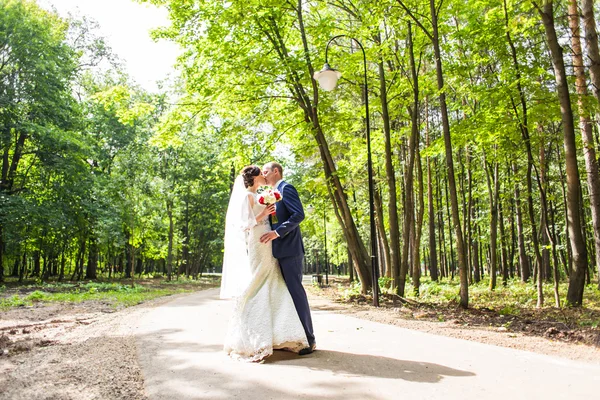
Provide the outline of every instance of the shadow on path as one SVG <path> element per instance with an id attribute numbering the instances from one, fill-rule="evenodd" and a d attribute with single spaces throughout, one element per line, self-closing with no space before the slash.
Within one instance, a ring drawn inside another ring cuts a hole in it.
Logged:
<path id="1" fill-rule="evenodd" d="M 310 355 L 301 357 L 293 353 L 282 351 L 275 351 L 273 355 L 266 360 L 265 364 L 287 365 L 307 368 L 319 371 L 330 371 L 337 375 L 344 375 L 361 377 L 372 377 L 392 379 L 398 379 L 415 382 L 436 383 L 446 376 L 465 377 L 476 376 L 473 372 L 459 370 L 437 364 L 431 363 L 396 359 L 380 356 L 339 352 L 324 349 L 316 351 Z"/>
<path id="2" fill-rule="evenodd" d="M 344 400 L 385 399 L 382 394 L 373 392 L 363 383 L 374 378 L 423 383 L 436 383 L 447 377 L 473 377 L 474 373 L 431 363 L 403 360 L 370 355 L 347 353 L 322 349 L 303 357 L 291 352 L 277 351 L 262 364 L 238 362 L 229 359 L 222 349 L 222 343 L 204 343 L 190 338 L 183 330 L 170 328 L 156 330 L 138 336 L 138 354 L 145 368 L 146 388 L 150 399 L 228 399 L 232 398 L 255 399 L 336 399 Z"/>
<path id="3" fill-rule="evenodd" d="M 302 356 L 289 352 L 276 350 L 273 355 L 264 361 L 265 366 L 294 369 L 303 368 L 313 371 L 331 372 L 336 375 L 355 377 L 369 377 L 391 379 L 398 379 L 412 382 L 435 383 L 448 376 L 457 377 L 471 377 L 476 375 L 472 372 L 460 370 L 433 363 L 405 360 L 373 355 L 349 353 L 323 349 L 319 349 L 310 355 Z M 179 337 L 180 329 L 160 329 L 148 335 L 139 336 L 138 339 L 143 348 L 155 350 L 153 360 L 165 367 L 171 366 L 178 370 L 192 360 L 204 357 L 209 353 L 224 360 L 228 358 L 223 351 L 223 345 L 219 343 L 205 343 L 198 341 L 191 341 L 187 338 Z"/>
<path id="4" fill-rule="evenodd" d="M 223 350 L 223 345 L 218 343 L 204 343 L 178 338 L 185 331 L 178 329 L 160 329 L 144 335 L 138 335 L 138 356 L 144 366 L 145 388 L 149 399 L 154 400 L 221 399 L 226 400 L 235 398 L 248 400 L 269 399 L 342 400 L 385 400 L 386 398 L 371 392 L 358 381 L 344 380 L 343 385 L 327 376 L 307 384 L 298 379 L 299 370 L 306 368 L 304 373 L 319 373 L 318 368 L 310 366 L 313 355 L 302 358 L 294 353 L 278 351 L 273 355 L 270 363 L 248 363 L 231 361 Z M 273 373 L 281 379 L 273 379 Z"/>

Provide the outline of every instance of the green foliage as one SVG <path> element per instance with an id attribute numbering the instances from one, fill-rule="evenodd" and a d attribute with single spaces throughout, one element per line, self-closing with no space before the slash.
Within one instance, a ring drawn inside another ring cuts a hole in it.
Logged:
<path id="1" fill-rule="evenodd" d="M 36 302 L 40 301 L 47 300 L 49 296 L 49 293 L 48 293 L 41 291 L 36 290 L 25 297 L 25 300 L 28 301 Z"/>
<path id="2" fill-rule="evenodd" d="M 345 288 L 342 293 L 342 298 L 345 299 L 350 299 L 354 297 L 360 296 L 362 292 L 362 287 L 359 281 L 354 281 L 350 283 L 349 287 Z"/>
<path id="3" fill-rule="evenodd" d="M 379 285 L 380 291 L 383 291 L 387 289 L 385 288 L 390 288 L 392 285 L 393 279 L 388 277 L 382 276 L 384 277 L 379 277 L 378 281 Z"/>
<path id="4" fill-rule="evenodd" d="M 517 308 L 513 305 L 506 305 L 497 312 L 501 315 L 518 315 L 520 312 L 518 308 Z"/>
<path id="5" fill-rule="evenodd" d="M 211 127 L 203 125 L 206 120 L 189 118 L 188 109 L 171 107 L 169 96 L 178 97 L 178 93 L 149 94 L 138 87 L 116 66 L 111 50 L 97 33 L 97 24 L 86 18 L 65 20 L 27 0 L 1 0 L 0 5 L 0 102 L 0 146 L 9 156 L 0 160 L 1 170 L 11 172 L 0 184 L 0 245 L 4 249 L 3 260 L 12 264 L 25 254 L 27 260 L 38 259 L 41 270 L 29 271 L 43 280 L 56 273 L 56 267 L 42 276 L 43 270 L 52 262 L 65 264 L 65 275 L 75 274 L 78 279 L 99 275 L 87 260 L 105 257 L 128 275 L 133 252 L 148 272 L 166 272 L 163 263 L 170 254 L 183 256 L 184 273 L 193 275 L 221 263 L 223 223 L 230 181 L 230 162 L 220 155 L 222 148 Z M 80 256 L 87 270 L 73 271 Z M 91 294 L 106 292 L 104 287 L 89 287 Z M 169 230 L 169 214 L 173 221 L 173 231 Z"/>

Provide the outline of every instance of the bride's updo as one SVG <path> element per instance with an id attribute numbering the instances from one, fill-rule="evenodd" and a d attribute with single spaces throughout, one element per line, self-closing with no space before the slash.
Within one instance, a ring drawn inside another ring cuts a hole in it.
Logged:
<path id="1" fill-rule="evenodd" d="M 252 187 L 254 184 L 254 178 L 261 175 L 261 170 L 258 166 L 254 165 L 250 165 L 243 168 L 241 172 L 242 178 L 243 176 L 243 181 L 246 188 Z"/>

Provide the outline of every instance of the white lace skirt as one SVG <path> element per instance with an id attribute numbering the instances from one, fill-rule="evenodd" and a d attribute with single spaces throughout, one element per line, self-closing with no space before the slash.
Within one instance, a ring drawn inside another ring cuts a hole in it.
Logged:
<path id="1" fill-rule="evenodd" d="M 254 362 L 262 360 L 272 354 L 274 349 L 283 349 L 296 352 L 308 346 L 307 338 L 280 270 L 278 262 L 272 255 L 271 243 L 263 244 L 259 242 L 260 235 L 269 230 L 268 224 L 260 224 L 251 230 L 249 237 L 249 252 L 252 275 L 250 283 L 240 297 L 236 298 L 236 302 L 229 326 L 224 345 L 224 350 L 231 356 L 240 360 Z"/>

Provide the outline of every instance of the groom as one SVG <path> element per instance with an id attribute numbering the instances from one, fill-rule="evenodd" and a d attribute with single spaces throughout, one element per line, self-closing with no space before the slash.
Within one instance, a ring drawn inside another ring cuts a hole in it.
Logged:
<path id="1" fill-rule="evenodd" d="M 263 168 L 263 175 L 268 185 L 278 190 L 282 195 L 282 199 L 276 206 L 276 215 L 279 222 L 271 224 L 273 230 L 262 235 L 260 241 L 265 244 L 273 240 L 272 247 L 273 255 L 279 262 L 283 276 L 308 339 L 309 347 L 301 350 L 298 354 L 303 355 L 312 353 L 316 346 L 309 305 L 305 291 L 302 285 L 302 266 L 304 255 L 304 249 L 299 224 L 304 218 L 304 211 L 296 189 L 290 184 L 283 180 L 283 170 L 281 165 L 275 162 L 269 162 Z"/>

